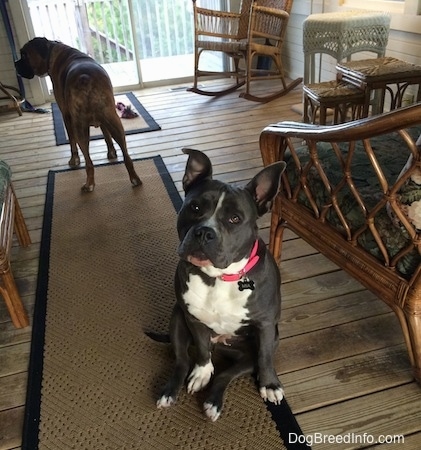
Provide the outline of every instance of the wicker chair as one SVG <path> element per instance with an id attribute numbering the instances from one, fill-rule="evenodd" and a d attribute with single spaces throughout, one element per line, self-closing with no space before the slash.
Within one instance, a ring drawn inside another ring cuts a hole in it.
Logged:
<path id="1" fill-rule="evenodd" d="M 282 189 L 274 204 L 271 220 L 270 237 L 270 248 L 276 259 L 280 260 L 283 230 L 287 226 L 360 282 L 391 307 L 398 318 L 402 329 L 415 379 L 421 384 L 421 143 L 421 103 L 380 115 L 332 126 L 321 126 L 291 122 L 283 122 L 266 127 L 260 135 L 261 153 L 265 166 L 281 159 L 287 161 L 287 170 L 283 173 Z"/>
<path id="2" fill-rule="evenodd" d="M 194 84 L 190 91 L 203 95 L 216 96 L 223 95 L 234 91 L 245 84 L 247 89 L 239 96 L 254 101 L 267 102 L 284 95 L 301 83 L 301 77 L 288 84 L 285 79 L 281 56 L 281 52 L 293 0 L 242 0 L 239 13 L 227 12 L 206 9 L 197 6 L 196 0 L 193 0 L 195 28 L 195 55 Z M 233 60 L 233 70 L 209 71 L 199 69 L 199 62 L 204 51 L 211 52 L 222 52 Z M 263 79 L 280 79 L 282 86 L 281 90 L 262 96 L 252 95 L 250 81 Z M 222 90 L 205 90 L 199 87 L 199 77 L 228 77 L 236 79 L 234 84 Z M 274 63 L 274 68 L 269 67 L 265 68 L 255 68 L 258 56 L 265 58 Z M 245 68 L 240 68 L 240 61 L 244 61 Z"/>
<path id="3" fill-rule="evenodd" d="M 22 247 L 26 247 L 30 245 L 31 241 L 11 179 L 11 169 L 4 161 L 0 161 L 0 294 L 3 298 L 10 315 L 12 322 L 16 328 L 23 328 L 29 326 L 29 320 L 21 299 L 13 274 L 11 266 L 11 250 L 13 242 L 13 235 L 15 234 L 18 242 Z"/>
<path id="4" fill-rule="evenodd" d="M 19 90 L 11 86 L 5 85 L 4 84 L 0 82 L 0 91 L 4 93 L 6 95 L 2 97 L 0 97 L 0 100 L 10 100 L 10 105 L 8 109 L 13 109 L 20 115 L 18 116 L 22 116 L 22 112 L 18 98 L 20 97 Z M 14 94 L 14 92 L 12 95 L 11 91 L 14 91 L 19 94 L 19 95 Z"/>

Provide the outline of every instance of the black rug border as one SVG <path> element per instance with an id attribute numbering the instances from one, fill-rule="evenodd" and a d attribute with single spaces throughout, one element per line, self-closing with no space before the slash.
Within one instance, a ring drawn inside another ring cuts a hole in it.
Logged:
<path id="1" fill-rule="evenodd" d="M 125 135 L 135 134 L 161 130 L 161 128 L 133 93 L 132 91 L 127 93 L 115 93 L 114 95 L 126 95 L 132 104 L 148 125 L 148 127 L 125 131 Z M 57 146 L 67 144 L 69 143 L 66 133 L 61 111 L 56 103 L 51 103 L 55 137 Z M 96 140 L 105 138 L 100 133 L 99 135 L 91 136 L 89 140 Z"/>
<path id="2" fill-rule="evenodd" d="M 43 353 L 45 340 L 46 316 L 48 286 L 49 262 L 55 181 L 56 174 L 77 170 L 86 170 L 82 167 L 75 169 L 68 169 L 50 170 L 48 174 L 41 240 L 36 294 L 32 330 L 31 346 L 28 373 L 28 378 L 21 450 L 38 450 L 43 364 Z M 300 442 L 289 443 L 289 433 L 293 433 L 299 436 L 304 436 L 301 429 L 285 398 L 284 398 L 279 406 L 266 401 L 266 406 L 272 417 L 285 447 L 289 450 L 312 450 L 309 446 Z M 183 201 L 161 156 L 133 159 L 134 162 L 138 161 L 153 160 L 164 184 L 176 212 L 180 211 Z M 100 164 L 95 167 L 106 166 L 123 163 L 123 161 Z"/>

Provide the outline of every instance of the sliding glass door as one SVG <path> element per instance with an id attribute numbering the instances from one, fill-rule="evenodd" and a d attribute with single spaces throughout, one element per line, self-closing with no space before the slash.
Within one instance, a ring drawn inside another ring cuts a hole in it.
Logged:
<path id="1" fill-rule="evenodd" d="M 111 77 L 114 87 L 137 86 L 160 81 L 193 77 L 193 40 L 194 36 L 192 4 L 191 0 L 26 0 L 35 36 L 44 36 L 52 40 L 58 40 L 89 54 L 105 67 Z M 208 0 L 210 7 L 220 3 L 220 0 Z"/>

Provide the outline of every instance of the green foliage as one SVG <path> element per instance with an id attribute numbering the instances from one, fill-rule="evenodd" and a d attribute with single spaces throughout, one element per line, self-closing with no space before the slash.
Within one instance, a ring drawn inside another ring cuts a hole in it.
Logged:
<path id="1" fill-rule="evenodd" d="M 133 3 L 135 28 L 133 34 L 138 43 L 143 58 L 160 57 L 193 53 L 193 20 L 190 0 L 134 0 Z M 133 53 L 133 43 L 130 31 L 131 27 L 128 0 L 98 0 L 86 4 L 89 24 L 92 31 L 92 46 L 94 50 L 94 57 L 100 61 L 109 62 L 131 60 Z"/>

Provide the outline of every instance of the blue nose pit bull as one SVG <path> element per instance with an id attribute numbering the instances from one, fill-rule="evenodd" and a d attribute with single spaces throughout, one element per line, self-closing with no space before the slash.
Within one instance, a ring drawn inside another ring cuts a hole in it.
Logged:
<path id="1" fill-rule="evenodd" d="M 185 200 L 179 213 L 177 227 L 180 240 L 179 251 L 180 258 L 175 277 L 176 302 L 170 324 L 170 336 L 176 359 L 173 375 L 165 386 L 157 403 L 158 408 L 169 407 L 174 403 L 178 392 L 186 381 L 188 393 L 194 393 L 210 385 L 204 407 L 205 414 L 212 421 L 217 420 L 222 410 L 224 391 L 232 380 L 243 375 L 256 373 L 262 398 L 273 403 L 280 403 L 283 397 L 283 389 L 275 371 L 273 360 L 278 341 L 278 323 L 280 315 L 280 277 L 278 268 L 263 241 L 258 237 L 257 218 L 267 212 L 280 187 L 281 176 L 286 164 L 282 162 L 266 167 L 243 188 L 234 187 L 212 178 L 212 165 L 207 156 L 200 151 L 189 149 L 182 150 L 189 155 L 183 180 Z M 215 375 L 212 353 L 217 345 L 230 360 L 229 368 Z M 191 346 L 195 349 L 193 362 L 189 350 Z"/>

